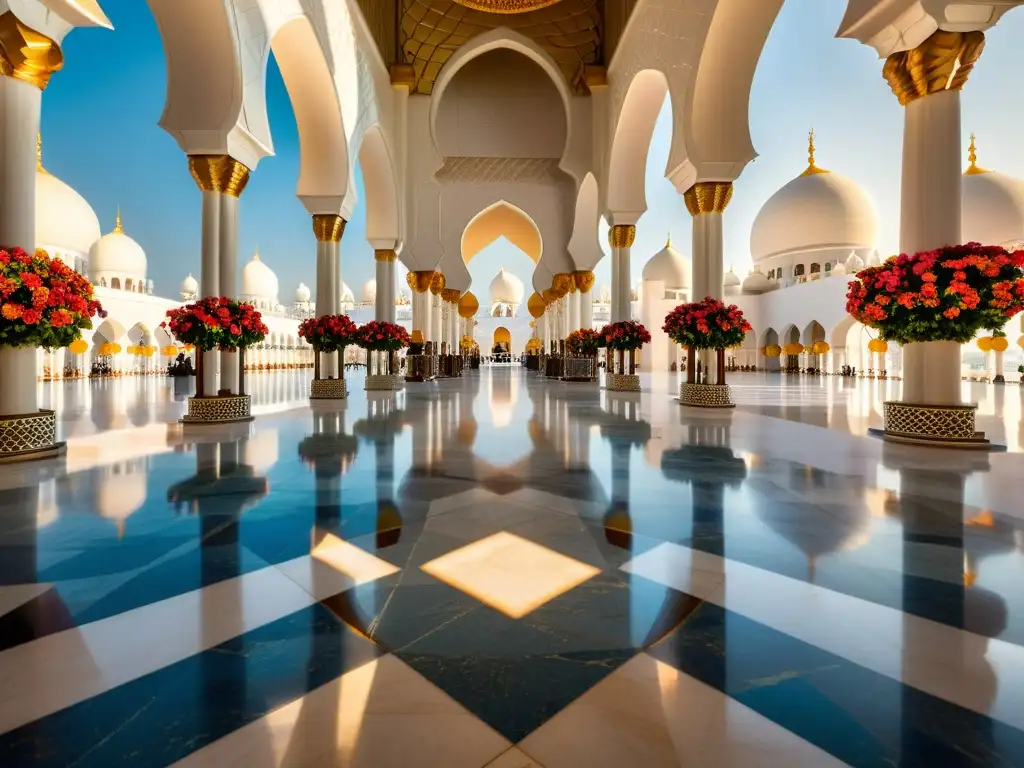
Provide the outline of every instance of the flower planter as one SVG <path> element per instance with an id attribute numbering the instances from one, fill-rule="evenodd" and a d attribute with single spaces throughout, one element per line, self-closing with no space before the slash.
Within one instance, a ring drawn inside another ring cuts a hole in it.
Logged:
<path id="1" fill-rule="evenodd" d="M 337 400 L 346 399 L 348 392 L 345 378 L 329 378 L 327 379 L 313 379 L 311 383 L 310 400 Z"/>
<path id="2" fill-rule="evenodd" d="M 220 424 L 252 421 L 251 408 L 251 397 L 247 395 L 220 395 L 205 397 L 195 396 L 188 399 L 188 410 L 186 415 L 180 420 L 182 424 Z"/>
<path id="3" fill-rule="evenodd" d="M 713 408 L 734 408 L 736 404 L 731 401 L 730 386 L 723 384 L 707 384 L 684 382 L 680 386 L 678 399 L 681 405 L 692 407 Z"/>
<path id="4" fill-rule="evenodd" d="M 565 359 L 564 364 L 564 373 L 563 380 L 569 382 L 575 382 L 594 383 L 597 379 L 597 365 L 595 356 L 588 356 L 584 357 L 570 357 Z"/>
<path id="5" fill-rule="evenodd" d="M 639 376 L 634 374 L 622 374 L 606 373 L 605 389 L 608 391 L 640 392 L 640 383 Z"/>
<path id="6" fill-rule="evenodd" d="M 56 416 L 54 411 L 38 409 L 36 397 L 36 380 L 35 367 L 37 350 L 33 347 L 12 348 L 0 346 L 0 414 L 0 459 L 0 463 L 44 459 L 60 455 L 65 450 L 65 443 L 56 441 Z"/>
<path id="7" fill-rule="evenodd" d="M 398 363 L 395 351 L 387 350 L 368 350 L 368 371 L 364 387 L 368 391 L 395 391 L 401 387 L 402 379 L 398 372 Z"/>

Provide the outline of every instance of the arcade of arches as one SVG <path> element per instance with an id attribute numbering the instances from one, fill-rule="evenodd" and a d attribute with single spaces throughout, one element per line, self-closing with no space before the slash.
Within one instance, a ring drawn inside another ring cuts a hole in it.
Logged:
<path id="1" fill-rule="evenodd" d="M 1024 518 L 1018 498 L 1024 448 L 1024 387 L 1014 387 L 1019 321 L 974 344 L 887 344 L 845 312 L 845 293 L 857 272 L 879 263 L 879 210 L 817 134 L 753 220 L 746 275 L 726 268 L 723 238 L 755 152 L 747 117 L 753 79 L 784 0 L 147 0 L 165 53 L 166 101 L 159 125 L 181 149 L 179 172 L 195 181 L 193 214 L 175 225 L 195 232 L 194 268 L 173 292 L 152 283 L 144 236 L 131 216 L 106 221 L 43 160 L 39 124 L 50 78 L 91 63 L 65 37 L 117 35 L 99 0 L 0 0 L 0 245 L 42 249 L 91 280 L 107 312 L 76 344 L 58 350 L 0 346 L 0 673 L 8 706 L 0 707 L 0 764 L 16 766 L 321 766 L 420 767 L 1018 765 L 1024 750 Z M 911 253 L 969 239 L 1015 249 L 1024 239 L 1024 182 L 991 169 L 983 138 L 961 136 L 961 99 L 993 26 L 1024 0 L 849 0 L 836 35 L 870 47 L 903 115 L 899 249 Z M 300 137 L 295 192 L 308 218 L 308 242 L 291 256 L 315 269 L 315 282 L 286 288 L 260 253 L 239 261 L 239 223 L 248 184 L 274 149 L 264 73 L 270 55 L 278 62 Z M 160 325 L 168 310 L 215 295 L 253 303 L 271 333 L 240 362 L 234 349 L 190 350 Z M 740 306 L 753 328 L 720 369 L 714 355 L 698 357 L 700 380 L 660 327 L 669 309 L 709 295 Z M 693 221 L 690 242 L 639 255 L 638 234 L 654 228 L 646 180 L 656 120 L 671 117 L 665 173 Z M 317 353 L 297 334 L 302 320 L 337 313 L 402 325 L 415 342 L 400 353 Z M 635 373 L 624 361 L 565 353 L 570 333 L 633 319 L 652 331 Z M 468 265 L 501 237 L 526 256 L 528 275 L 503 267 L 477 283 Z M 10 301 L 15 283 L 2 284 L 2 332 L 32 316 Z M 363 285 L 352 278 L 360 251 L 367 253 Z"/>

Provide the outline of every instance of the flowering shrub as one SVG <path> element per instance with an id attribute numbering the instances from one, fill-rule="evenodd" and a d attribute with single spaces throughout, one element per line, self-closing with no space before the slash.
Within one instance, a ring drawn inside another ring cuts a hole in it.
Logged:
<path id="1" fill-rule="evenodd" d="M 8 248 L 0 247 L 0 346 L 15 347 L 43 347 L 49 349 L 65 347 L 80 338 L 82 330 L 92 328 L 92 316 L 106 317 L 106 313 L 94 297 L 92 284 L 84 277 L 75 272 L 58 259 L 52 259 L 44 250 L 36 250 L 32 256 L 19 247 Z"/>
<path id="2" fill-rule="evenodd" d="M 586 357 L 596 355 L 599 348 L 603 346 L 604 340 L 602 336 L 596 331 L 592 329 L 579 329 L 570 333 L 566 340 L 569 352 L 573 355 Z"/>
<path id="3" fill-rule="evenodd" d="M 370 351 L 395 351 L 407 346 L 410 341 L 409 333 L 402 326 L 384 321 L 371 321 L 358 328 L 356 343 L 361 347 Z"/>
<path id="4" fill-rule="evenodd" d="M 191 344 L 202 350 L 207 351 L 217 348 L 224 350 L 243 349 L 263 341 L 269 331 L 259 311 L 252 305 L 224 297 L 210 297 L 167 311 L 168 321 L 161 323 L 161 327 L 168 328 L 175 339 L 183 344 Z"/>
<path id="5" fill-rule="evenodd" d="M 721 301 L 709 296 L 698 302 L 681 304 L 675 308 L 666 316 L 663 329 L 673 341 L 685 347 L 700 349 L 724 349 L 740 345 L 752 327 L 736 305 L 726 305 Z"/>
<path id="6" fill-rule="evenodd" d="M 604 326 L 599 333 L 603 338 L 605 346 L 614 350 L 622 350 L 626 351 L 639 349 L 645 344 L 651 342 L 651 336 L 649 332 L 641 323 L 632 320 L 613 323 Z"/>
<path id="7" fill-rule="evenodd" d="M 301 323 L 298 330 L 298 335 L 309 343 L 317 352 L 336 352 L 351 344 L 355 344 L 358 330 L 354 322 L 346 315 L 325 315 L 315 318 L 309 318 Z"/>
<path id="8" fill-rule="evenodd" d="M 889 259 L 881 265 L 861 270 L 850 284 L 847 296 L 847 312 L 863 324 L 878 330 L 881 339 L 901 343 L 940 341 L 968 342 L 983 328 L 999 334 L 1006 321 L 1024 309 L 1024 251 L 1010 252 L 999 246 L 983 246 L 977 243 L 967 243 L 909 255 L 903 254 Z"/>

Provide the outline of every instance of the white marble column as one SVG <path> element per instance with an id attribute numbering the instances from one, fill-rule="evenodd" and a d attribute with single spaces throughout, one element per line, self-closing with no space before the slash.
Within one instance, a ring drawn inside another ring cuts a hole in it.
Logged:
<path id="1" fill-rule="evenodd" d="M 394 323 L 396 319 L 395 296 L 395 264 L 397 257 L 395 249 L 375 249 L 375 257 L 376 273 L 375 320 Z"/>
<path id="2" fill-rule="evenodd" d="M 693 276 L 693 301 L 699 301 L 708 296 L 719 299 L 724 299 L 724 261 L 722 228 L 724 211 L 732 197 L 733 185 L 727 181 L 705 181 L 696 183 L 684 193 L 684 199 L 688 210 L 693 218 L 692 242 Z M 709 371 L 708 383 L 723 383 L 716 380 L 717 367 L 714 350 L 703 350 L 699 354 L 703 369 Z"/>
<path id="3" fill-rule="evenodd" d="M 595 279 L 592 271 L 576 271 L 574 274 L 574 279 L 579 291 L 579 327 L 589 329 L 593 328 L 593 299 L 592 290 Z"/>
<path id="4" fill-rule="evenodd" d="M 247 184 L 250 174 L 247 167 L 228 155 L 189 155 L 189 171 L 202 193 L 202 256 L 200 293 L 203 298 L 218 296 L 236 297 L 237 255 L 238 199 Z M 224 389 L 238 392 L 237 354 L 211 351 L 203 353 L 204 395 L 211 396 Z"/>
<path id="5" fill-rule="evenodd" d="M 407 282 L 411 290 L 412 325 L 413 331 L 420 331 L 424 342 L 430 340 L 431 328 L 431 298 L 430 287 L 434 273 L 433 270 L 408 271 Z"/>
<path id="6" fill-rule="evenodd" d="M 0 190 L 0 245 L 21 247 L 31 254 L 35 248 L 36 145 L 39 126 L 42 91 L 40 87 L 16 77 L 0 74 Z M 0 347 L 0 415 L 34 414 L 38 411 L 37 386 L 37 348 L 18 348 Z"/>
<path id="7" fill-rule="evenodd" d="M 984 45 L 984 33 L 937 31 L 914 50 L 889 55 L 883 69 L 884 75 L 904 109 L 904 127 L 902 168 L 900 250 L 909 254 L 961 242 L 961 134 L 960 93 Z M 960 405 L 960 345 L 953 341 L 907 344 L 903 351 L 903 402 L 937 405 Z"/>
<path id="8" fill-rule="evenodd" d="M 619 322 L 631 319 L 631 294 L 630 249 L 635 239 L 635 225 L 613 225 L 609 231 L 609 242 L 612 252 L 611 322 Z"/>
<path id="9" fill-rule="evenodd" d="M 316 308 L 317 316 L 338 314 L 340 310 L 340 285 L 338 257 L 340 245 L 347 221 L 337 213 L 313 214 L 312 219 L 313 230 L 317 241 Z M 321 377 L 326 378 L 337 378 L 340 374 L 337 353 L 321 354 Z"/>
<path id="10" fill-rule="evenodd" d="M 435 272 L 430 286 L 430 325 L 431 335 L 427 340 L 435 342 L 435 352 L 440 355 L 440 345 L 443 339 L 442 301 L 441 294 L 444 288 L 445 282 L 443 273 Z"/>

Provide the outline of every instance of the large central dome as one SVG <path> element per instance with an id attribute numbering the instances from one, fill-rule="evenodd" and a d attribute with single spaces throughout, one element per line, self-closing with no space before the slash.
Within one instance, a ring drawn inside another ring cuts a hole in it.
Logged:
<path id="1" fill-rule="evenodd" d="M 489 288 L 491 305 L 500 303 L 516 305 L 522 304 L 524 293 L 524 283 L 514 275 L 501 268 L 496 276 L 492 281 Z"/>
<path id="2" fill-rule="evenodd" d="M 840 174 L 820 169 L 815 164 L 812 138 L 809 167 L 802 174 L 785 185 L 768 200 L 757 215 L 751 231 L 751 255 L 754 263 L 790 254 L 839 248 L 846 250 L 875 247 L 877 231 L 877 211 L 871 198 L 852 180 Z"/>

